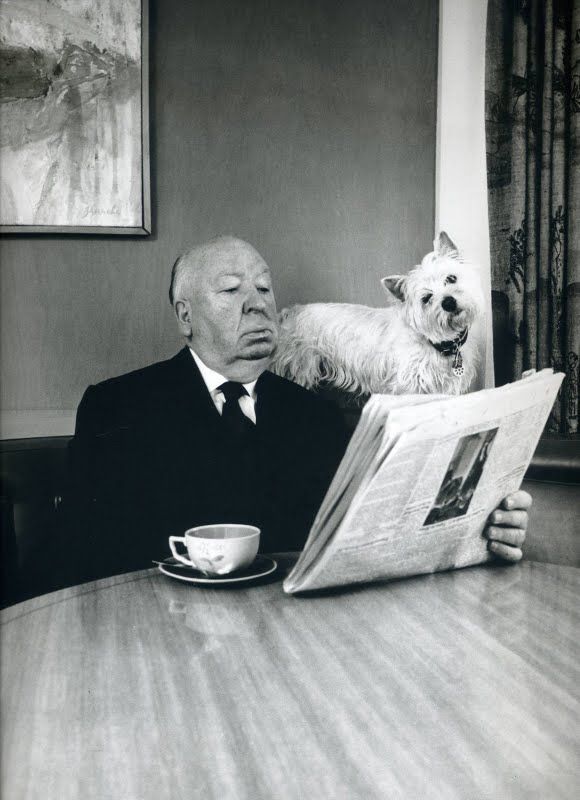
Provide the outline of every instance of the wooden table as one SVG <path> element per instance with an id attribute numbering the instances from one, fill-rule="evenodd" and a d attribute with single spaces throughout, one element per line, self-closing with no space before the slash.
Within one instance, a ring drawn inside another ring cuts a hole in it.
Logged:
<path id="1" fill-rule="evenodd" d="M 57 592 L 12 607 L 2 613 L 2 797 L 11 800 L 23 798 L 103 800 L 282 799 L 435 798 L 469 800 L 517 798 L 551 800 L 580 797 L 579 743 L 580 705 L 579 569 L 527 562 L 514 567 L 482 567 L 301 599 L 284 595 L 279 581 L 233 590 L 202 588 L 176 582 L 154 571 L 135 573 Z"/>

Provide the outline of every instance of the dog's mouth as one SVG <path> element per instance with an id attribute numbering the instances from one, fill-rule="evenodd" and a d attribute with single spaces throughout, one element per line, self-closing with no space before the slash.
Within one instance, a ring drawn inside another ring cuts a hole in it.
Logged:
<path id="1" fill-rule="evenodd" d="M 448 327 L 452 331 L 459 332 L 468 327 L 470 321 L 468 312 L 464 309 L 458 307 L 454 310 L 446 313 Z"/>

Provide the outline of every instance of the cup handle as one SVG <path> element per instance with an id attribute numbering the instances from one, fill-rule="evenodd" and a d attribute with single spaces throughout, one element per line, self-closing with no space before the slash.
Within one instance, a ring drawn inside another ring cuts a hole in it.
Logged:
<path id="1" fill-rule="evenodd" d="M 178 552 L 175 543 L 179 542 L 185 546 L 185 537 L 173 536 L 169 536 L 169 542 L 170 548 L 173 556 L 176 560 L 190 567 L 194 567 L 191 561 L 187 559 Z"/>

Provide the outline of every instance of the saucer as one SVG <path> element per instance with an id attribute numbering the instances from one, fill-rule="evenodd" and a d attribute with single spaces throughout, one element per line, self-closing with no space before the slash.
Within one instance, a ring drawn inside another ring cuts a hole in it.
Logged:
<path id="1" fill-rule="evenodd" d="M 164 574 L 175 579 L 191 583 L 219 585 L 224 584 L 232 584 L 253 581 L 273 573 L 277 568 L 277 562 L 269 556 L 258 555 L 250 566 L 224 575 L 207 576 L 202 572 L 192 567 L 182 564 L 172 557 L 165 559 L 162 563 L 157 562 L 159 570 Z"/>

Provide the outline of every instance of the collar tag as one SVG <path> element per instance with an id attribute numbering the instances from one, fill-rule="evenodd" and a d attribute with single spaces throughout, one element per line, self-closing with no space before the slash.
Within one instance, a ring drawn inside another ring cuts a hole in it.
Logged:
<path id="1" fill-rule="evenodd" d="M 463 376 L 464 372 L 463 361 L 459 345 L 456 345 L 456 351 L 454 357 L 452 370 L 454 375 L 457 377 Z"/>

